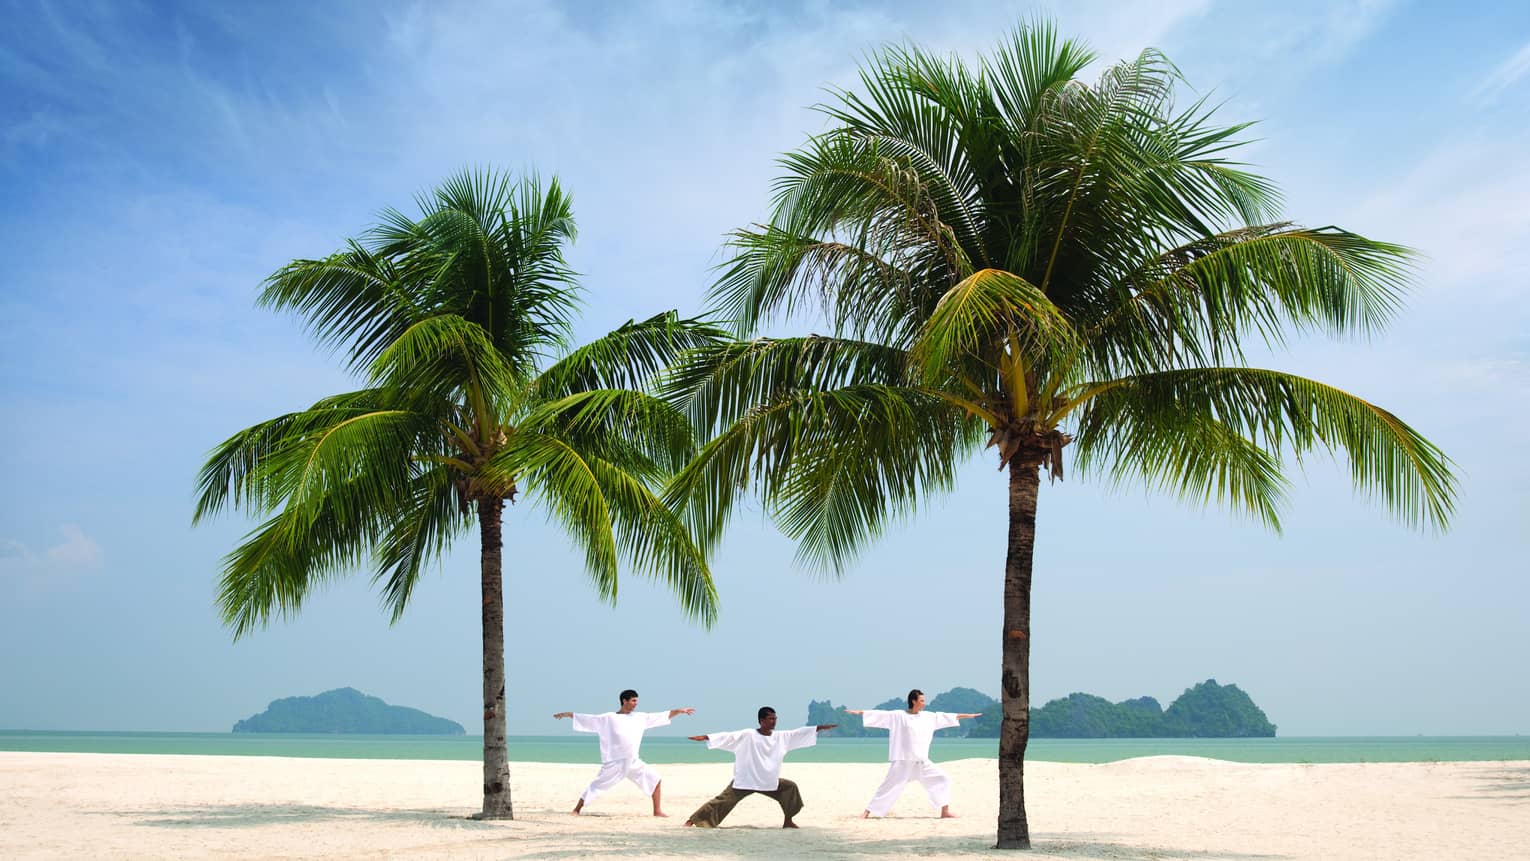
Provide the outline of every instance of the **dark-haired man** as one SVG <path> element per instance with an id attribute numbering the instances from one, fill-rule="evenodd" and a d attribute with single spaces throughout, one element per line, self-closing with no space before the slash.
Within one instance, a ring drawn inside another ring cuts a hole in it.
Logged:
<path id="1" fill-rule="evenodd" d="M 593 733 L 599 736 L 602 768 L 577 801 L 571 813 L 578 816 L 587 802 L 593 801 L 596 796 L 614 787 L 624 779 L 629 779 L 652 799 L 654 817 L 666 817 L 661 807 L 661 777 L 639 758 L 639 750 L 642 738 L 647 729 L 668 725 L 673 717 L 680 714 L 694 715 L 694 708 L 671 709 L 667 712 L 637 713 L 638 693 L 628 688 L 619 694 L 620 707 L 618 711 L 599 714 L 586 714 L 567 711 L 554 714 L 556 719 L 573 718 L 573 731 Z"/>
<path id="2" fill-rule="evenodd" d="M 917 781 L 926 789 L 932 808 L 939 809 L 941 818 L 956 818 L 949 808 L 950 792 L 950 778 L 929 761 L 929 749 L 935 730 L 957 726 L 959 720 L 980 717 L 977 713 L 950 713 L 925 711 L 925 695 L 916 688 L 907 695 L 908 711 L 880 710 L 847 710 L 847 714 L 862 715 L 865 727 L 889 729 L 890 768 L 884 780 L 863 812 L 862 818 L 886 816 L 909 781 Z"/>
<path id="3" fill-rule="evenodd" d="M 836 724 L 810 726 L 776 732 L 777 715 L 773 708 L 766 706 L 757 710 L 758 728 L 688 737 L 692 740 L 706 742 L 709 749 L 722 749 L 734 752 L 735 762 L 733 779 L 725 790 L 692 813 L 684 825 L 710 828 L 717 827 L 739 802 L 748 795 L 757 792 L 773 798 L 781 805 L 784 815 L 783 828 L 798 828 L 792 819 L 804 806 L 796 783 L 778 777 L 784 757 L 791 750 L 815 745 L 818 732 L 833 729 Z"/>

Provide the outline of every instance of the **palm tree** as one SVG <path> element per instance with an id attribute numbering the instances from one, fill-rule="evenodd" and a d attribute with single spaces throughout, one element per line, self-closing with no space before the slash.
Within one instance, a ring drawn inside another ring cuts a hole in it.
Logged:
<path id="1" fill-rule="evenodd" d="M 1117 482 L 1133 479 L 1200 503 L 1223 502 L 1277 529 L 1287 487 L 1282 461 L 1318 449 L 1347 452 L 1353 480 L 1406 522 L 1443 527 L 1453 509 L 1454 483 L 1444 454 L 1394 415 L 1344 391 L 1290 374 L 1247 367 L 1241 345 L 1249 337 L 1279 347 L 1286 329 L 1366 334 L 1379 331 L 1398 308 L 1410 269 L 1407 250 L 1332 227 L 1310 229 L 1282 222 L 1273 185 L 1226 159 L 1244 125 L 1219 126 L 1203 100 L 1175 108 L 1176 69 L 1155 50 L 1108 68 L 1094 85 L 1075 80 L 1093 55 L 1045 25 L 1021 28 L 975 68 L 910 47 L 888 47 L 862 69 L 860 92 L 841 91 L 824 107 L 832 128 L 784 157 L 768 223 L 736 232 L 712 300 L 746 338 L 767 322 L 822 308 L 833 334 L 711 346 L 691 354 L 672 380 L 680 401 L 712 438 L 668 491 L 706 542 L 716 542 L 742 482 L 749 479 L 806 561 L 838 572 L 894 517 L 910 514 L 922 495 L 951 488 L 958 464 L 987 444 L 1007 474 L 1009 515 L 1001 642 L 1000 849 L 1030 846 L 1022 787 L 1029 710 L 1030 596 L 1040 470 L 1060 480 L 1070 444 L 1081 473 Z"/>
<path id="2" fill-rule="evenodd" d="M 695 452 L 693 433 L 683 414 L 643 389 L 678 352 L 714 341 L 719 333 L 670 313 L 628 324 L 538 370 L 566 341 L 578 287 L 562 249 L 575 236 L 569 200 L 556 183 L 487 173 L 457 175 L 420 201 L 420 219 L 387 210 L 379 225 L 329 258 L 290 262 L 266 281 L 261 304 L 299 313 L 322 343 L 345 350 L 353 369 L 365 371 L 366 386 L 240 431 L 215 449 L 202 469 L 195 521 L 230 508 L 269 516 L 226 558 L 218 604 L 236 639 L 269 622 L 273 614 L 293 615 L 313 587 L 372 561 L 373 578 L 394 621 L 402 615 L 423 571 L 477 520 L 481 546 L 484 736 L 483 818 L 513 818 L 506 744 L 501 521 L 504 505 L 524 492 L 583 548 L 586 568 L 601 599 L 616 601 L 618 561 L 623 557 L 674 590 L 685 613 L 709 626 L 716 617 L 716 596 L 705 557 L 680 521 L 654 491 Z"/>

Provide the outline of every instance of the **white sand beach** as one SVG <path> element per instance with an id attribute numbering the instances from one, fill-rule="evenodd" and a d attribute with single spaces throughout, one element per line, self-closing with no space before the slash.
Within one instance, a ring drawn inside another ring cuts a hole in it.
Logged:
<path id="1" fill-rule="evenodd" d="M 718 831 L 682 828 L 685 815 L 729 782 L 727 763 L 661 766 L 667 820 L 649 816 L 647 799 L 626 784 L 575 818 L 567 812 L 594 770 L 586 765 L 512 764 L 516 821 L 484 823 L 465 818 L 477 807 L 478 763 L 462 762 L 0 752 L 0 858 L 562 858 L 607 857 L 729 858 L 1014 857 L 991 849 L 997 805 L 995 761 L 973 759 L 944 764 L 954 780 L 954 820 L 935 820 L 918 786 L 911 786 L 887 819 L 863 821 L 857 817 L 885 770 L 876 764 L 787 764 L 782 775 L 798 781 L 807 803 L 796 832 L 781 831 L 779 808 L 763 796 L 746 799 Z M 1283 859 L 1522 859 L 1530 856 L 1530 762 L 1278 765 L 1250 765 L 1186 757 L 1151 757 L 1101 765 L 1034 763 L 1027 768 L 1034 855 L 1063 858 L 1276 860 Z"/>

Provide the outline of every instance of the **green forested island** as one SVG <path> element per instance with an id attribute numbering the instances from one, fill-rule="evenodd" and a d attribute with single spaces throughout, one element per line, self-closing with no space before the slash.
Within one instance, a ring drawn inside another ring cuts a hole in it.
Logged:
<path id="1" fill-rule="evenodd" d="M 453 721 L 430 715 L 417 709 L 390 705 L 379 699 L 348 687 L 329 691 L 310 697 L 290 697 L 273 701 L 266 711 L 235 723 L 232 732 L 401 734 L 464 735 L 465 727 Z"/>
<path id="2" fill-rule="evenodd" d="M 1274 737 L 1277 728 L 1237 685 L 1220 685 L 1212 678 L 1186 690 L 1165 711 L 1153 697 L 1142 697 L 1115 703 L 1091 694 L 1074 693 L 1031 710 L 1031 736 L 1035 738 L 1169 738 Z M 992 698 L 973 689 L 959 687 L 930 698 L 926 707 L 934 711 L 978 713 L 982 716 L 936 734 L 944 737 L 995 738 L 999 735 L 1000 704 Z M 827 701 L 810 701 L 807 724 L 839 723 L 836 736 L 861 737 L 886 732 L 865 729 L 860 718 Z M 897 696 L 871 708 L 898 709 L 906 707 L 903 698 Z"/>

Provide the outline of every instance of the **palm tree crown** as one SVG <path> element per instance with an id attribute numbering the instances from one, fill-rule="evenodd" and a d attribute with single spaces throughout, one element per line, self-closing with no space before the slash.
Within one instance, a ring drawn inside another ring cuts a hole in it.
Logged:
<path id="1" fill-rule="evenodd" d="M 1353 395 L 1299 376 L 1246 367 L 1242 345 L 1252 338 L 1277 348 L 1288 330 L 1369 334 L 1388 323 L 1408 283 L 1409 251 L 1333 227 L 1305 228 L 1282 221 L 1274 186 L 1228 159 L 1246 125 L 1219 126 L 1204 99 L 1176 107 L 1177 70 L 1156 50 L 1107 68 L 1094 85 L 1076 80 L 1094 56 L 1045 25 L 1021 29 L 974 68 L 906 46 L 883 50 L 862 69 L 859 92 L 841 91 L 823 108 L 834 128 L 784 157 L 768 222 L 736 233 L 712 298 L 745 337 L 767 321 L 818 307 L 832 327 L 831 335 L 716 346 L 693 353 L 676 379 L 683 404 L 716 436 L 670 488 L 706 540 L 716 541 L 741 475 L 749 477 L 808 560 L 838 570 L 896 514 L 910 512 L 921 494 L 950 488 L 956 465 L 986 443 L 1011 480 L 1011 529 L 1005 591 L 1005 724 L 1000 787 L 1018 783 L 1027 729 L 1030 570 L 1038 469 L 1061 478 L 1068 450 L 1083 472 L 1117 481 L 1135 479 L 1194 500 L 1224 502 L 1277 528 L 1286 488 L 1281 459 L 1321 448 L 1347 453 L 1354 481 L 1408 523 L 1444 526 L 1452 509 L 1455 485 L 1444 454 L 1394 415 Z M 1026 844 L 1023 803 L 1001 802 L 1000 846 Z"/>
<path id="2" fill-rule="evenodd" d="M 630 323 L 578 349 L 566 350 L 578 286 L 561 250 L 575 235 L 569 199 L 557 184 L 493 174 L 462 174 L 420 200 L 421 218 L 386 211 L 380 225 L 328 258 L 290 262 L 267 280 L 261 303 L 300 314 L 320 341 L 342 351 L 367 385 L 241 431 L 215 449 L 201 472 L 196 520 L 230 508 L 269 516 L 226 560 L 219 603 L 237 638 L 266 623 L 274 613 L 294 614 L 314 585 L 372 561 L 374 578 L 395 621 L 403 613 L 424 569 L 478 518 L 483 551 L 486 745 L 485 816 L 509 816 L 508 780 L 501 780 L 504 736 L 500 519 L 503 503 L 524 495 L 545 510 L 583 549 L 587 571 L 602 599 L 615 601 L 619 560 L 666 583 L 687 614 L 711 625 L 718 605 L 705 556 L 655 491 L 694 453 L 695 439 L 685 416 L 646 389 L 676 354 L 718 341 L 722 333 L 669 313 Z"/>

